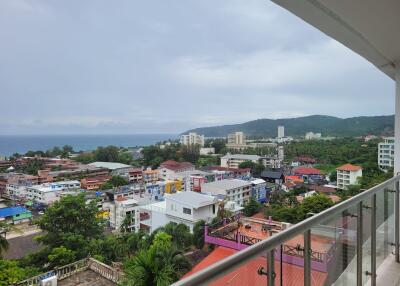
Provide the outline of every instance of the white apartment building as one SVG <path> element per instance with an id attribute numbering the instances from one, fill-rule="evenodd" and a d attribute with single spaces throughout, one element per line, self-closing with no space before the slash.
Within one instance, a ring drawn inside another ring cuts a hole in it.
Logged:
<path id="1" fill-rule="evenodd" d="M 59 199 L 59 198 L 62 193 L 77 192 L 80 188 L 80 182 L 75 180 L 70 181 L 62 181 L 51 183 L 47 183 L 39 185 L 33 185 L 29 186 L 14 184 L 10 184 L 6 185 L 6 194 L 9 198 L 14 200 L 18 199 L 22 199 L 33 200 L 39 203 L 49 204 Z"/>
<path id="2" fill-rule="evenodd" d="M 384 142 L 379 143 L 378 146 L 378 165 L 380 169 L 385 170 L 392 168 L 394 168 L 394 153 L 395 141 L 394 137 L 386 137 L 385 139 L 384 137 Z"/>
<path id="3" fill-rule="evenodd" d="M 239 165 L 244 162 L 249 161 L 251 161 L 258 164 L 259 160 L 263 158 L 257 155 L 235 154 L 228 154 L 222 157 L 221 156 L 221 161 L 220 166 L 222 167 L 235 168 L 239 168 Z"/>
<path id="4" fill-rule="evenodd" d="M 209 195 L 214 196 L 225 201 L 231 201 L 235 203 L 240 206 L 244 206 L 244 204 L 248 202 L 251 196 L 252 184 L 251 182 L 238 179 L 226 179 L 224 180 L 216 181 L 208 183 L 203 184 L 202 188 L 202 192 Z"/>
<path id="5" fill-rule="evenodd" d="M 61 191 L 61 188 L 54 186 L 49 185 L 51 184 L 46 184 L 44 185 L 36 185 L 28 187 L 26 187 L 25 191 L 26 193 L 25 198 L 29 200 L 32 200 L 38 203 L 41 203 L 47 205 L 59 200 L 58 192 Z"/>
<path id="6" fill-rule="evenodd" d="M 127 228 L 129 232 L 134 232 L 139 229 L 139 223 L 140 219 L 139 218 L 140 212 L 138 206 L 138 201 L 134 199 L 130 198 L 120 198 L 115 201 L 115 204 L 110 206 L 109 218 L 110 226 L 114 228 L 118 231 L 120 231 L 122 225 L 126 217 L 130 216 L 130 220 L 129 224 Z"/>
<path id="7" fill-rule="evenodd" d="M 218 208 L 218 201 L 215 197 L 190 191 L 186 192 L 181 192 L 165 196 L 165 201 L 144 206 L 141 207 L 141 212 L 142 214 L 146 213 L 146 216 L 141 215 L 146 219 L 141 220 L 141 224 L 146 225 L 150 233 L 156 229 L 170 222 L 173 222 L 179 224 L 181 223 L 189 226 L 191 233 L 196 222 L 202 220 L 209 222 L 215 217 L 217 216 Z"/>
<path id="8" fill-rule="evenodd" d="M 305 135 L 305 140 L 314 140 L 321 139 L 322 135 L 323 134 L 319 133 L 307 132 Z"/>
<path id="9" fill-rule="evenodd" d="M 358 184 L 358 180 L 362 177 L 362 168 L 359 166 L 354 165 L 350 164 L 346 164 L 337 168 L 337 188 L 343 190 L 347 190 L 348 186 Z"/>
<path id="10" fill-rule="evenodd" d="M 279 127 L 278 125 L 278 136 L 276 137 L 280 138 L 284 138 L 285 137 L 284 126 L 280 125 Z"/>
<path id="11" fill-rule="evenodd" d="M 190 133 L 185 135 L 181 135 L 180 139 L 180 143 L 183 145 L 188 145 L 186 146 L 193 145 L 199 145 L 202 147 L 204 147 L 204 143 L 205 139 L 204 140 L 204 135 L 200 135 L 194 132 L 192 132 Z"/>

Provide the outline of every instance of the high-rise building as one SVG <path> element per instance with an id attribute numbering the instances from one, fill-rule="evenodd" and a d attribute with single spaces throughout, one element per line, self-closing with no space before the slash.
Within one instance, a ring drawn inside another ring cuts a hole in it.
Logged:
<path id="1" fill-rule="evenodd" d="M 281 138 L 285 137 L 284 130 L 284 126 L 280 125 L 279 127 L 278 125 L 278 138 Z"/>
<path id="2" fill-rule="evenodd" d="M 196 133 L 192 132 L 186 135 L 181 135 L 180 139 L 180 143 L 183 145 L 188 145 L 186 146 L 193 145 L 199 145 L 202 147 L 204 147 L 204 135 L 200 135 Z"/>
<path id="3" fill-rule="evenodd" d="M 228 144 L 234 144 L 239 145 L 246 144 L 246 137 L 244 133 L 242 132 L 235 132 L 228 135 Z"/>
<path id="4" fill-rule="evenodd" d="M 386 137 L 385 139 L 384 137 L 384 142 L 379 143 L 378 146 L 378 165 L 380 169 L 385 170 L 389 169 L 394 167 L 394 148 L 395 142 L 394 137 Z"/>

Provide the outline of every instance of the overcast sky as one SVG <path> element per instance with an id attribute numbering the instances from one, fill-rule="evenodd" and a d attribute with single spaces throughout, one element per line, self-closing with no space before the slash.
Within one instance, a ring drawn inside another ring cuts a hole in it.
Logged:
<path id="1" fill-rule="evenodd" d="M 280 7 L 266 0 L 145 0 L 108 1 L 0 0 L 0 134 L 161 133 L 178 133 L 190 128 L 242 122 L 262 118 L 283 118 L 320 114 L 348 117 L 363 115 L 394 114 L 394 83 L 365 60 Z"/>

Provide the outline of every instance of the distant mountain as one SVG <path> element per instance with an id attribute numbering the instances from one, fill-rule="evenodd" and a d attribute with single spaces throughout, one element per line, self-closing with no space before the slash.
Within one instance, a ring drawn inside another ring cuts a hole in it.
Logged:
<path id="1" fill-rule="evenodd" d="M 394 115 L 384 116 L 365 116 L 349 118 L 344 119 L 330 116 L 320 115 L 314 115 L 310 116 L 284 119 L 260 119 L 239 124 L 226 125 L 220 126 L 196 128 L 185 132 L 195 132 L 203 134 L 207 137 L 222 137 L 226 136 L 230 133 L 237 131 L 242 131 L 248 136 L 277 137 L 277 127 L 282 124 L 285 128 L 285 135 L 294 137 L 299 136 L 304 136 L 306 132 L 322 133 L 323 136 L 334 136 L 338 137 L 355 136 L 361 136 L 370 134 L 377 135 L 383 135 L 388 136 L 394 134 Z"/>

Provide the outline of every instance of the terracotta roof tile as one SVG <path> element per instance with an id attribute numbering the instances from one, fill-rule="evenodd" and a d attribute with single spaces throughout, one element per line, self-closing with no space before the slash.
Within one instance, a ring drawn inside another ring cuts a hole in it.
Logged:
<path id="1" fill-rule="evenodd" d="M 349 171 L 357 171 L 362 169 L 362 167 L 355 165 L 350 164 L 346 164 L 341 166 L 337 168 L 336 169 L 336 170 Z"/>

